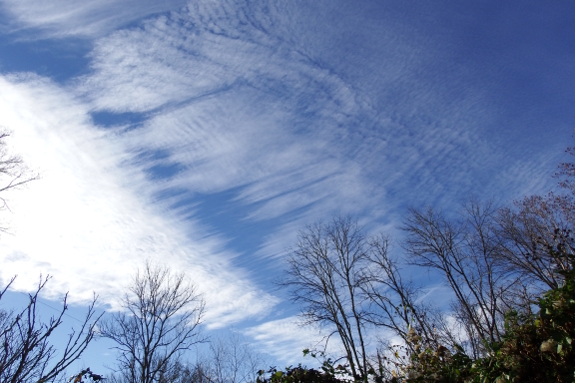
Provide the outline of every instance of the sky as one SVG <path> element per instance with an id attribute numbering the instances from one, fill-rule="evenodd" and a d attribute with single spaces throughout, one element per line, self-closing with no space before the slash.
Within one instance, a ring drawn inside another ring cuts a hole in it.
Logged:
<path id="1" fill-rule="evenodd" d="M 485 1 L 474 2 L 362 0 L 358 1 L 128 0 L 0 0 L 0 126 L 11 129 L 10 146 L 40 178 L 7 196 L 9 209 L 0 215 L 9 232 L 0 235 L 0 279 L 4 285 L 15 274 L 14 292 L 31 291 L 40 274 L 54 276 L 46 288 L 46 300 L 56 302 L 68 290 L 71 302 L 82 307 L 96 291 L 102 309 L 118 310 L 118 291 L 125 291 L 135 270 L 147 259 L 187 273 L 207 300 L 206 333 L 233 328 L 281 363 L 297 361 L 303 349 L 322 337 L 316 329 L 297 328 L 298 310 L 274 284 L 282 276 L 283 262 L 299 231 L 312 223 L 339 215 L 352 215 L 370 232 L 386 232 L 398 243 L 402 235 L 398 229 L 409 207 L 431 206 L 455 212 L 470 195 L 502 205 L 526 195 L 545 192 L 554 183 L 550 177 L 568 145 L 572 145 L 575 110 L 575 2 Z"/>

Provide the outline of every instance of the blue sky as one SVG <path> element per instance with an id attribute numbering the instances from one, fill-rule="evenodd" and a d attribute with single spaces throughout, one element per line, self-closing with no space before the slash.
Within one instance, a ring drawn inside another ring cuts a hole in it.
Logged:
<path id="1" fill-rule="evenodd" d="M 148 257 L 189 273 L 207 299 L 206 332 L 233 327 L 280 361 L 294 361 L 317 335 L 314 329 L 299 330 L 294 323 L 297 311 L 272 284 L 281 274 L 283 257 L 304 225 L 339 214 L 355 216 L 372 232 L 383 230 L 399 241 L 398 227 L 408 207 L 430 205 L 453 211 L 471 194 L 500 203 L 547 190 L 553 182 L 549 176 L 571 142 L 575 111 L 575 31 L 575 3 L 567 2 L 328 1 L 90 0 L 0 0 L 0 125 L 13 130 L 11 145 L 42 178 L 9 196 L 10 210 L 2 214 L 11 231 L 0 238 L 1 281 L 18 274 L 16 290 L 28 291 L 41 273 L 54 275 L 47 297 L 54 299 L 69 290 L 72 301 L 82 305 L 96 290 L 103 305 L 115 310 L 117 293 L 125 287 L 133 271 Z"/>

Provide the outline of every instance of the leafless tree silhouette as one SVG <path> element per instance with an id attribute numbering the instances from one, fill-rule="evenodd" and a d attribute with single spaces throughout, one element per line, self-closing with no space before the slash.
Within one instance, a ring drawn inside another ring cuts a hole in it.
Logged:
<path id="1" fill-rule="evenodd" d="M 149 383 L 161 381 L 162 377 L 172 375 L 172 369 L 179 367 L 177 362 L 181 353 L 191 348 L 191 346 L 203 340 L 199 334 L 199 328 L 204 312 L 204 302 L 193 285 L 189 282 L 184 274 L 172 274 L 169 269 L 146 262 L 144 268 L 136 274 L 129 291 L 122 300 L 121 305 L 125 312 L 116 313 L 108 320 L 104 320 L 100 330 L 102 336 L 110 339 L 117 343 L 115 347 L 120 353 L 118 370 L 124 381 L 132 383 Z"/>

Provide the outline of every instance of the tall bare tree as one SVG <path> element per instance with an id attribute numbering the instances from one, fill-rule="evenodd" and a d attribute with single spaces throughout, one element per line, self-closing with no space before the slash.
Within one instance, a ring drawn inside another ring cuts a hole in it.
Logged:
<path id="1" fill-rule="evenodd" d="M 183 273 L 173 274 L 169 269 L 146 262 L 142 271 L 138 271 L 128 292 L 120 303 L 124 311 L 114 314 L 111 319 L 104 321 L 101 327 L 101 335 L 116 342 L 115 348 L 120 352 L 118 371 L 121 377 L 121 381 L 133 383 L 149 383 L 162 381 L 163 377 L 173 375 L 173 369 L 178 367 L 178 358 L 182 353 L 203 340 L 199 333 L 199 328 L 204 312 L 204 301 Z"/>
<path id="2" fill-rule="evenodd" d="M 547 197 L 533 196 L 517 202 L 514 207 L 501 209 L 499 213 L 499 234 L 501 245 L 499 256 L 507 265 L 509 270 L 518 274 L 521 278 L 532 286 L 532 295 L 536 296 L 546 289 L 552 289 L 560 287 L 563 281 L 563 276 L 555 271 L 572 269 L 569 258 L 557 256 L 557 253 L 548 251 L 555 246 L 564 246 L 567 253 L 574 254 L 574 244 L 570 236 L 574 226 L 562 219 L 561 213 L 551 207 Z"/>
<path id="3" fill-rule="evenodd" d="M 299 233 L 297 245 L 287 258 L 287 277 L 281 284 L 290 289 L 292 300 L 303 305 L 302 314 L 307 324 L 315 323 L 328 326 L 333 329 L 333 334 L 337 334 L 341 340 L 351 372 L 356 379 L 366 379 L 370 366 L 366 348 L 365 329 L 367 321 L 361 302 L 361 285 L 364 278 L 364 270 L 367 266 L 366 240 L 357 223 L 347 218 L 335 218 L 330 224 L 318 223 Z"/>
<path id="4" fill-rule="evenodd" d="M 573 259 L 575 252 L 575 243 L 572 237 L 575 227 L 575 163 L 566 162 L 559 165 L 559 170 L 555 175 L 558 180 L 559 191 L 551 192 L 543 196 L 531 196 L 516 202 L 512 207 L 501 209 L 498 218 L 498 233 L 501 243 L 501 250 L 499 255 L 512 271 L 520 274 L 522 279 L 529 281 L 535 288 L 535 295 L 546 289 L 555 289 L 561 286 L 564 280 L 564 273 L 574 268 Z M 567 153 L 575 155 L 575 148 L 568 148 Z M 550 251 L 555 248 L 559 251 Z"/>
<path id="5" fill-rule="evenodd" d="M 409 336 L 408 332 L 413 326 L 429 343 L 453 346 L 460 340 L 449 327 L 444 314 L 421 301 L 423 290 L 403 276 L 396 260 L 389 255 L 387 237 L 381 235 L 370 238 L 366 237 L 357 223 L 349 218 L 335 218 L 330 224 L 319 223 L 300 232 L 296 249 L 288 255 L 288 277 L 281 283 L 290 290 L 293 301 L 302 304 L 302 314 L 307 324 L 318 323 L 333 329 L 333 333 L 341 339 L 351 374 L 357 379 L 366 380 L 371 372 L 382 367 L 379 362 L 390 346 L 383 337 L 377 342 L 373 342 L 374 335 L 373 331 L 384 336 L 399 336 L 406 341 Z"/>
<path id="6" fill-rule="evenodd" d="M 48 322 L 42 322 L 38 317 L 37 307 L 39 295 L 49 280 L 49 276 L 40 280 L 37 290 L 28 296 L 28 304 L 21 311 L 7 311 L 0 308 L 0 382 L 7 383 L 36 382 L 51 382 L 61 378 L 67 368 L 80 357 L 94 337 L 95 327 L 101 316 L 96 316 L 94 308 L 95 298 L 89 307 L 86 316 L 79 329 L 71 333 L 63 351 L 58 352 L 51 343 L 54 338 L 55 330 L 62 325 L 64 316 L 68 308 L 65 296 L 62 308 L 56 316 L 50 318 Z M 0 293 L 0 300 L 14 280 L 15 276 Z"/>
<path id="7" fill-rule="evenodd" d="M 408 338 L 410 337 L 409 330 L 413 328 L 417 333 L 421 334 L 424 340 L 432 346 L 444 345 L 452 347 L 462 342 L 449 324 L 444 313 L 421 299 L 425 293 L 422 286 L 414 284 L 401 268 L 399 262 L 388 253 L 388 238 L 382 234 L 369 240 L 369 246 L 367 254 L 370 265 L 365 274 L 362 289 L 366 300 L 370 305 L 366 316 L 370 322 L 379 327 L 385 328 L 403 339 L 406 345 L 410 345 Z"/>
<path id="8" fill-rule="evenodd" d="M 404 245 L 412 264 L 438 271 L 454 295 L 453 311 L 458 322 L 466 331 L 472 355 L 477 358 L 483 354 L 485 341 L 491 342 L 500 340 L 504 332 L 504 314 L 515 305 L 519 282 L 519 277 L 509 272 L 499 260 L 498 255 L 500 244 L 494 232 L 494 211 L 489 204 L 484 206 L 471 201 L 465 208 L 462 220 L 447 219 L 441 214 L 429 209 L 425 211 L 412 210 L 403 227 L 407 235 Z"/>

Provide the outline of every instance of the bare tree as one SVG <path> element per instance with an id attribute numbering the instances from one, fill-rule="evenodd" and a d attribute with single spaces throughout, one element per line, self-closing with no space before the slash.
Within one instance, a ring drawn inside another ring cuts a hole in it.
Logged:
<path id="1" fill-rule="evenodd" d="M 11 133 L 8 129 L 0 127 L 0 210 L 8 207 L 6 192 L 24 185 L 38 178 L 38 175 L 33 173 L 24 163 L 21 157 L 11 153 L 8 146 L 8 140 L 11 134 Z M 0 228 L 0 231 L 5 231 L 7 228 Z"/>
<path id="2" fill-rule="evenodd" d="M 428 344 L 454 346 L 460 342 L 442 312 L 421 301 L 422 289 L 403 277 L 397 262 L 388 254 L 388 238 L 382 235 L 367 239 L 357 223 L 348 218 L 336 218 L 328 225 L 321 223 L 309 227 L 304 231 L 300 232 L 296 249 L 288 255 L 288 278 L 281 284 L 290 289 L 294 302 L 303 304 L 303 316 L 307 324 L 317 323 L 331 327 L 342 341 L 351 373 L 357 379 L 367 379 L 368 374 L 382 368 L 381 359 L 388 353 L 390 345 L 384 337 L 379 339 L 378 350 L 374 349 L 375 343 L 368 344 L 367 331 L 374 330 L 380 334 L 383 329 L 389 330 L 383 336 L 398 335 L 407 343 L 409 329 L 414 328 L 423 336 Z M 373 331 L 368 335 L 373 339 Z"/>
<path id="3" fill-rule="evenodd" d="M 210 339 L 208 352 L 200 355 L 195 363 L 190 363 L 183 359 L 171 363 L 171 368 L 161 374 L 158 380 L 159 383 L 255 383 L 258 375 L 258 370 L 267 363 L 262 355 L 253 349 L 242 336 L 236 333 L 230 332 L 228 336 L 215 339 Z M 117 375 L 108 377 L 114 383 L 120 383 L 129 382 L 130 380 Z"/>
<path id="4" fill-rule="evenodd" d="M 28 296 L 28 305 L 20 311 L 6 311 L 0 308 L 0 381 L 6 383 L 35 382 L 50 382 L 60 378 L 68 367 L 79 358 L 93 338 L 96 325 L 101 316 L 95 316 L 94 306 L 97 298 L 92 301 L 85 318 L 77 332 L 73 330 L 63 351 L 58 352 L 50 342 L 53 338 L 54 332 L 63 322 L 63 317 L 68 309 L 66 296 L 63 301 L 63 305 L 58 315 L 51 317 L 47 323 L 41 322 L 37 314 L 37 305 L 40 293 L 50 278 L 49 276 L 40 280 L 37 290 Z M 0 293 L 0 300 L 15 279 L 15 276 Z"/>
<path id="5" fill-rule="evenodd" d="M 316 323 L 329 326 L 342 341 L 351 374 L 357 379 L 365 379 L 376 366 L 380 370 L 382 354 L 389 345 L 384 338 L 379 340 L 379 350 L 373 350 L 374 343 L 369 344 L 368 332 L 371 339 L 383 329 L 401 337 L 407 346 L 413 345 L 409 338 L 418 333 L 424 343 L 433 349 L 446 348 L 458 352 L 463 345 L 475 359 L 483 355 L 485 342 L 499 341 L 504 333 L 504 314 L 516 305 L 518 276 L 505 270 L 496 255 L 500 245 L 493 229 L 495 211 L 488 205 L 483 207 L 474 202 L 466 206 L 464 219 L 460 221 L 448 220 L 431 210 L 423 212 L 413 210 L 403 227 L 407 234 L 405 245 L 411 265 L 438 270 L 454 294 L 451 316 L 455 318 L 455 324 L 445 312 L 422 299 L 425 292 L 422 285 L 417 285 L 407 278 L 398 261 L 390 256 L 387 236 L 365 237 L 357 223 L 347 219 L 336 218 L 329 224 L 317 224 L 300 233 L 296 249 L 289 254 L 287 276 L 282 285 L 290 289 L 292 300 L 303 305 L 302 315 L 307 324 Z"/>
<path id="6" fill-rule="evenodd" d="M 422 300 L 424 291 L 421 286 L 415 285 L 411 280 L 405 278 L 397 260 L 391 257 L 388 251 L 388 238 L 382 235 L 370 239 L 367 255 L 371 265 L 367 270 L 362 288 L 365 297 L 370 306 L 366 316 L 370 322 L 379 327 L 386 328 L 396 335 L 400 336 L 408 347 L 409 330 L 413 328 L 417 333 L 421 335 L 426 343 L 433 347 L 443 345 L 453 348 L 462 342 L 448 323 L 444 313 Z"/>
<path id="7" fill-rule="evenodd" d="M 525 281 L 531 285 L 530 298 L 534 298 L 540 295 L 545 289 L 557 289 L 564 283 L 564 274 L 574 268 L 575 243 L 572 236 L 575 229 L 575 164 L 570 161 L 559 164 L 555 177 L 558 181 L 558 190 L 542 196 L 531 196 L 515 202 L 514 206 L 501 209 L 498 215 L 498 228 L 497 232 L 501 244 L 499 256 L 512 272 L 516 273 Z M 575 155 L 575 148 L 569 148 L 565 151 L 571 155 Z"/>
<path id="8" fill-rule="evenodd" d="M 101 335 L 114 341 L 120 353 L 118 370 L 124 381 L 132 383 L 149 383 L 162 381 L 164 377 L 172 375 L 172 370 L 178 366 L 177 360 L 183 352 L 202 340 L 199 334 L 199 328 L 204 312 L 204 302 L 184 274 L 172 274 L 169 269 L 146 262 L 144 269 L 137 272 L 129 291 L 122 300 L 121 305 L 125 312 L 116 313 L 101 326 Z"/>
<path id="9" fill-rule="evenodd" d="M 338 335 L 343 345 L 350 371 L 356 379 L 366 379 L 370 369 L 369 360 L 366 350 L 365 328 L 368 323 L 361 302 L 361 285 L 364 278 L 364 270 L 367 266 L 366 241 L 357 223 L 345 218 L 336 218 L 329 224 L 318 223 L 299 233 L 297 245 L 287 258 L 287 277 L 281 284 L 290 289 L 292 300 L 303 305 L 302 314 L 306 324 L 315 323 L 333 328 L 333 333 Z"/>
<path id="10" fill-rule="evenodd" d="M 509 270 L 517 273 L 526 281 L 535 288 L 533 292 L 536 297 L 544 290 L 557 288 L 562 285 L 563 276 L 555 271 L 559 270 L 566 270 L 570 268 L 568 258 L 555 256 L 553 252 L 547 250 L 563 242 L 567 246 L 565 250 L 574 255 L 572 242 L 569 238 L 569 232 L 564 230 L 573 226 L 565 225 L 557 215 L 557 210 L 551 210 L 544 197 L 533 196 L 516 203 L 514 208 L 504 208 L 499 211 L 499 234 L 501 245 L 499 256 L 507 265 Z"/>
<path id="11" fill-rule="evenodd" d="M 211 383 L 248 383 L 256 381 L 258 371 L 266 362 L 262 355 L 255 350 L 248 344 L 246 339 L 237 333 L 230 332 L 228 336 L 210 341 L 210 350 L 207 356 L 200 361 L 196 370 L 204 372 L 205 379 Z"/>
<path id="12" fill-rule="evenodd" d="M 454 294 L 453 311 L 458 322 L 466 330 L 473 357 L 480 357 L 484 351 L 483 342 L 499 341 L 504 332 L 504 314 L 516 305 L 517 287 L 520 283 L 518 276 L 508 271 L 498 259 L 499 243 L 498 238 L 494 233 L 494 211 L 490 205 L 482 206 L 472 201 L 466 206 L 462 220 L 449 220 L 431 209 L 424 211 L 413 210 L 402 228 L 407 232 L 405 246 L 412 264 L 439 271 L 447 285 Z"/>

